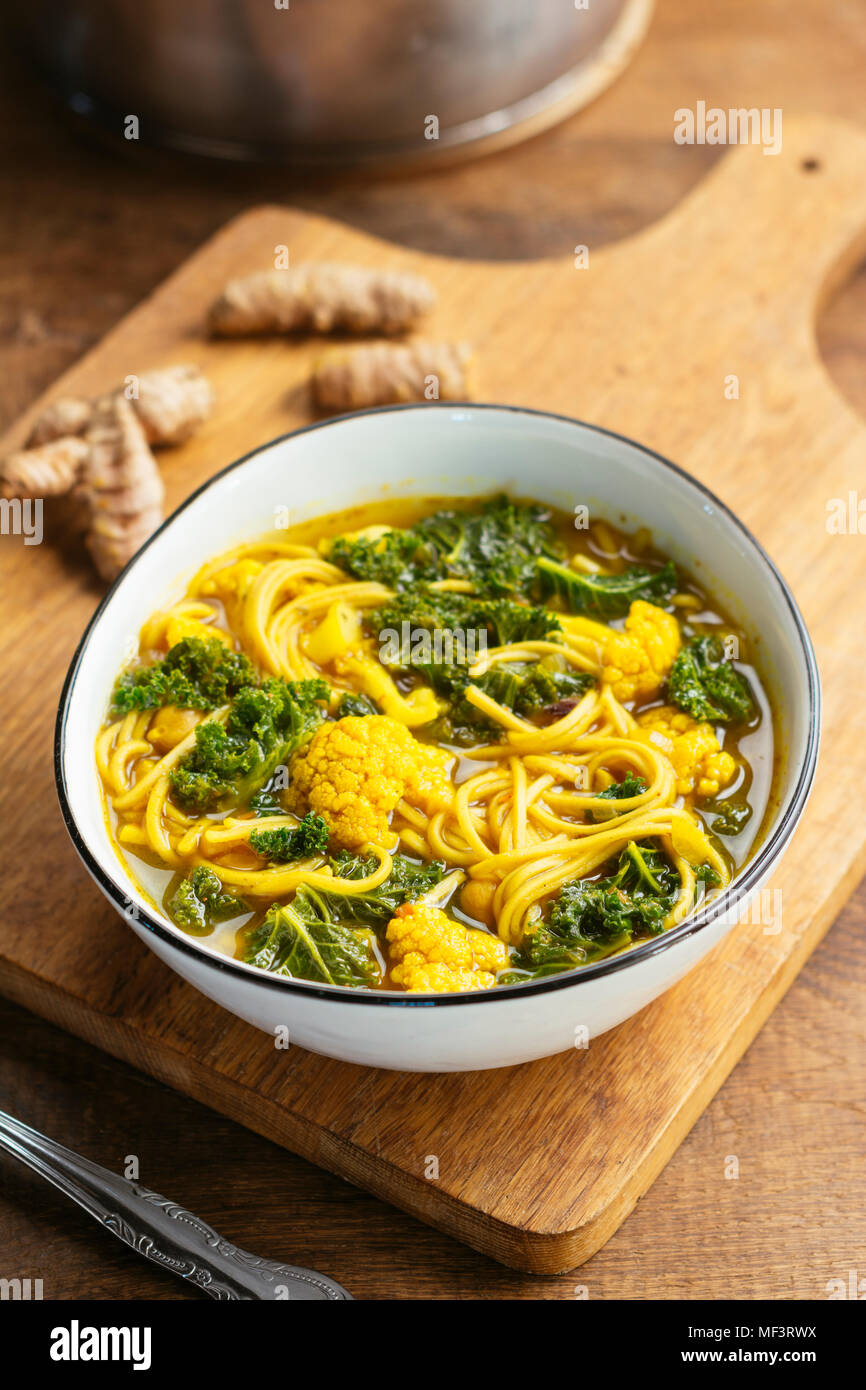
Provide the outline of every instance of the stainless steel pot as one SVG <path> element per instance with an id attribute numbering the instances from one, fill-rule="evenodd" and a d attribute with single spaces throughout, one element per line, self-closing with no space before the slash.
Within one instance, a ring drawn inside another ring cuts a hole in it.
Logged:
<path id="1" fill-rule="evenodd" d="M 1 0 L 10 23 L 74 109 L 123 134 L 125 117 L 136 116 L 141 139 L 212 156 L 345 164 L 431 159 L 458 148 L 532 133 L 589 100 L 621 70 L 646 29 L 653 0 L 182 0 L 45 0 Z"/>

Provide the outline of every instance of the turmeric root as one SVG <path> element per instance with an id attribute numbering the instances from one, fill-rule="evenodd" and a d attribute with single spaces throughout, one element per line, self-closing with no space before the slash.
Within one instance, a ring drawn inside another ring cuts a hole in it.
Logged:
<path id="1" fill-rule="evenodd" d="M 416 342 L 405 345 L 378 343 L 332 352 L 324 358 L 313 374 L 313 389 L 317 405 L 324 410 L 345 411 L 382 404 L 435 399 L 450 400 L 466 400 L 469 394 L 467 367 L 472 353 L 466 344 Z"/>
<path id="2" fill-rule="evenodd" d="M 156 446 L 176 444 L 185 440 L 210 416 L 213 406 L 213 392 L 209 382 L 196 365 L 183 364 L 142 373 L 139 379 L 137 396 L 128 399 L 140 418 L 148 443 Z M 66 397 L 53 402 L 37 417 L 28 442 L 29 448 L 64 436 L 84 434 L 89 427 L 93 413 L 93 402 L 84 398 Z"/>
<path id="3" fill-rule="evenodd" d="M 89 452 L 87 442 L 75 436 L 61 436 L 34 448 L 25 449 L 9 455 L 0 467 L 0 495 L 7 497 L 56 497 L 68 493 L 79 479 Z"/>
<path id="4" fill-rule="evenodd" d="M 103 397 L 94 403 L 92 419 L 85 438 L 88 454 L 80 487 L 89 511 L 90 525 L 87 544 L 100 576 L 107 580 L 113 579 L 159 523 L 162 516 L 163 484 L 140 421 L 130 404 L 121 394 Z"/>
<path id="5" fill-rule="evenodd" d="M 234 336 L 279 332 L 336 332 L 398 334 L 412 327 L 416 320 L 434 306 L 436 294 L 429 282 L 413 273 L 372 269 L 336 263 L 314 262 L 300 265 L 297 269 L 260 272 L 231 282 L 209 310 L 209 327 L 212 334 Z"/>
<path id="6" fill-rule="evenodd" d="M 177 444 L 187 439 L 211 416 L 214 398 L 210 383 L 195 365 L 184 364 L 142 373 L 139 382 L 139 396 L 130 403 L 135 407 L 149 443 L 156 446 Z"/>

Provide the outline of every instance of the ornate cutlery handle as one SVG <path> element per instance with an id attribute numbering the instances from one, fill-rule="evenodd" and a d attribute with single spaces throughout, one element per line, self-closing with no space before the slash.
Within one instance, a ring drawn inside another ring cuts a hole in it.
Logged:
<path id="1" fill-rule="evenodd" d="M 339 1284 L 316 1271 L 263 1259 L 228 1242 L 203 1221 L 174 1202 L 120 1176 L 67 1149 L 0 1110 L 0 1147 L 27 1165 L 85 1209 L 108 1230 L 148 1260 L 191 1282 L 214 1299 L 263 1300 L 350 1300 L 352 1296 Z"/>

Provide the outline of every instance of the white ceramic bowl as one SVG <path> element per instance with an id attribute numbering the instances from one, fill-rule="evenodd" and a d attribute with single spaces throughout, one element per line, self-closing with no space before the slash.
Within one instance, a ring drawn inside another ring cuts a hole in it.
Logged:
<path id="1" fill-rule="evenodd" d="M 223 1007 L 267 1032 L 287 1026 L 292 1042 L 316 1052 L 366 1065 L 421 1071 L 471 1070 L 511 1065 L 569 1049 L 584 1029 L 590 1038 L 620 1023 L 676 982 L 728 931 L 777 863 L 805 806 L 816 767 L 820 721 L 820 689 L 813 649 L 800 613 L 783 579 L 753 537 L 720 501 L 672 463 L 623 437 L 566 418 L 511 407 L 429 404 L 370 411 L 326 422 L 283 437 L 230 466 L 197 491 L 163 524 L 119 577 L 95 613 L 73 659 L 61 696 L 56 735 L 56 777 L 62 811 L 74 843 L 92 877 L 138 935 L 174 970 Z M 760 633 L 761 673 L 776 706 L 782 760 L 778 801 L 761 846 L 730 889 L 680 926 L 625 953 L 570 973 L 484 993 L 430 996 L 356 991 L 279 978 L 220 954 L 155 912 L 126 876 L 105 827 L 92 749 L 118 669 L 136 648 L 138 630 L 153 610 L 178 595 L 202 561 L 273 528 L 280 508 L 290 507 L 292 522 L 393 495 L 478 495 L 508 489 L 567 509 L 587 503 L 592 514 L 650 527 L 657 544 L 675 560 L 698 573 L 748 634 Z"/>

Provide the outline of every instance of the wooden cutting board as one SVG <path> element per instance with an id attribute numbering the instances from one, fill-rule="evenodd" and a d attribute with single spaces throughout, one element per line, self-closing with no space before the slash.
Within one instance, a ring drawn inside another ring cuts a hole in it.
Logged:
<path id="1" fill-rule="evenodd" d="M 827 503 L 866 487 L 866 429 L 827 379 L 813 341 L 816 309 L 866 246 L 866 135 L 837 122 L 786 119 L 781 156 L 744 146 L 727 154 L 706 181 L 672 214 L 633 239 L 589 252 L 589 267 L 577 269 L 571 256 L 532 264 L 469 263 L 406 252 L 339 225 L 273 206 L 252 210 L 218 234 L 48 392 L 97 392 L 149 367 L 190 359 L 201 364 L 219 391 L 218 413 L 198 438 L 160 456 L 172 507 L 205 478 L 250 448 L 311 419 L 308 377 L 320 343 L 204 341 L 200 334 L 205 307 L 230 276 L 271 265 L 275 246 L 288 245 L 293 259 L 328 258 L 419 269 L 437 285 L 441 302 L 426 332 L 469 339 L 478 347 L 480 399 L 550 407 L 631 435 L 678 461 L 722 495 L 767 546 L 793 587 L 814 638 L 825 684 L 824 746 L 815 793 L 774 886 L 782 892 L 782 929 L 774 934 L 744 922 L 678 987 L 588 1049 L 501 1072 L 423 1077 L 361 1069 L 274 1045 L 181 983 L 135 939 L 90 883 L 65 836 L 52 786 L 52 726 L 62 676 L 100 589 L 52 520 L 41 548 L 2 537 L 4 658 L 0 670 L 5 827 L 0 944 L 0 990 L 69 1030 L 507 1264 L 544 1274 L 574 1267 L 603 1245 L 655 1178 L 795 976 L 866 867 L 861 639 L 866 615 L 866 537 L 827 530 Z M 3 451 L 21 442 L 42 401 L 0 443 Z M 576 208 L 573 242 L 583 242 Z"/>

